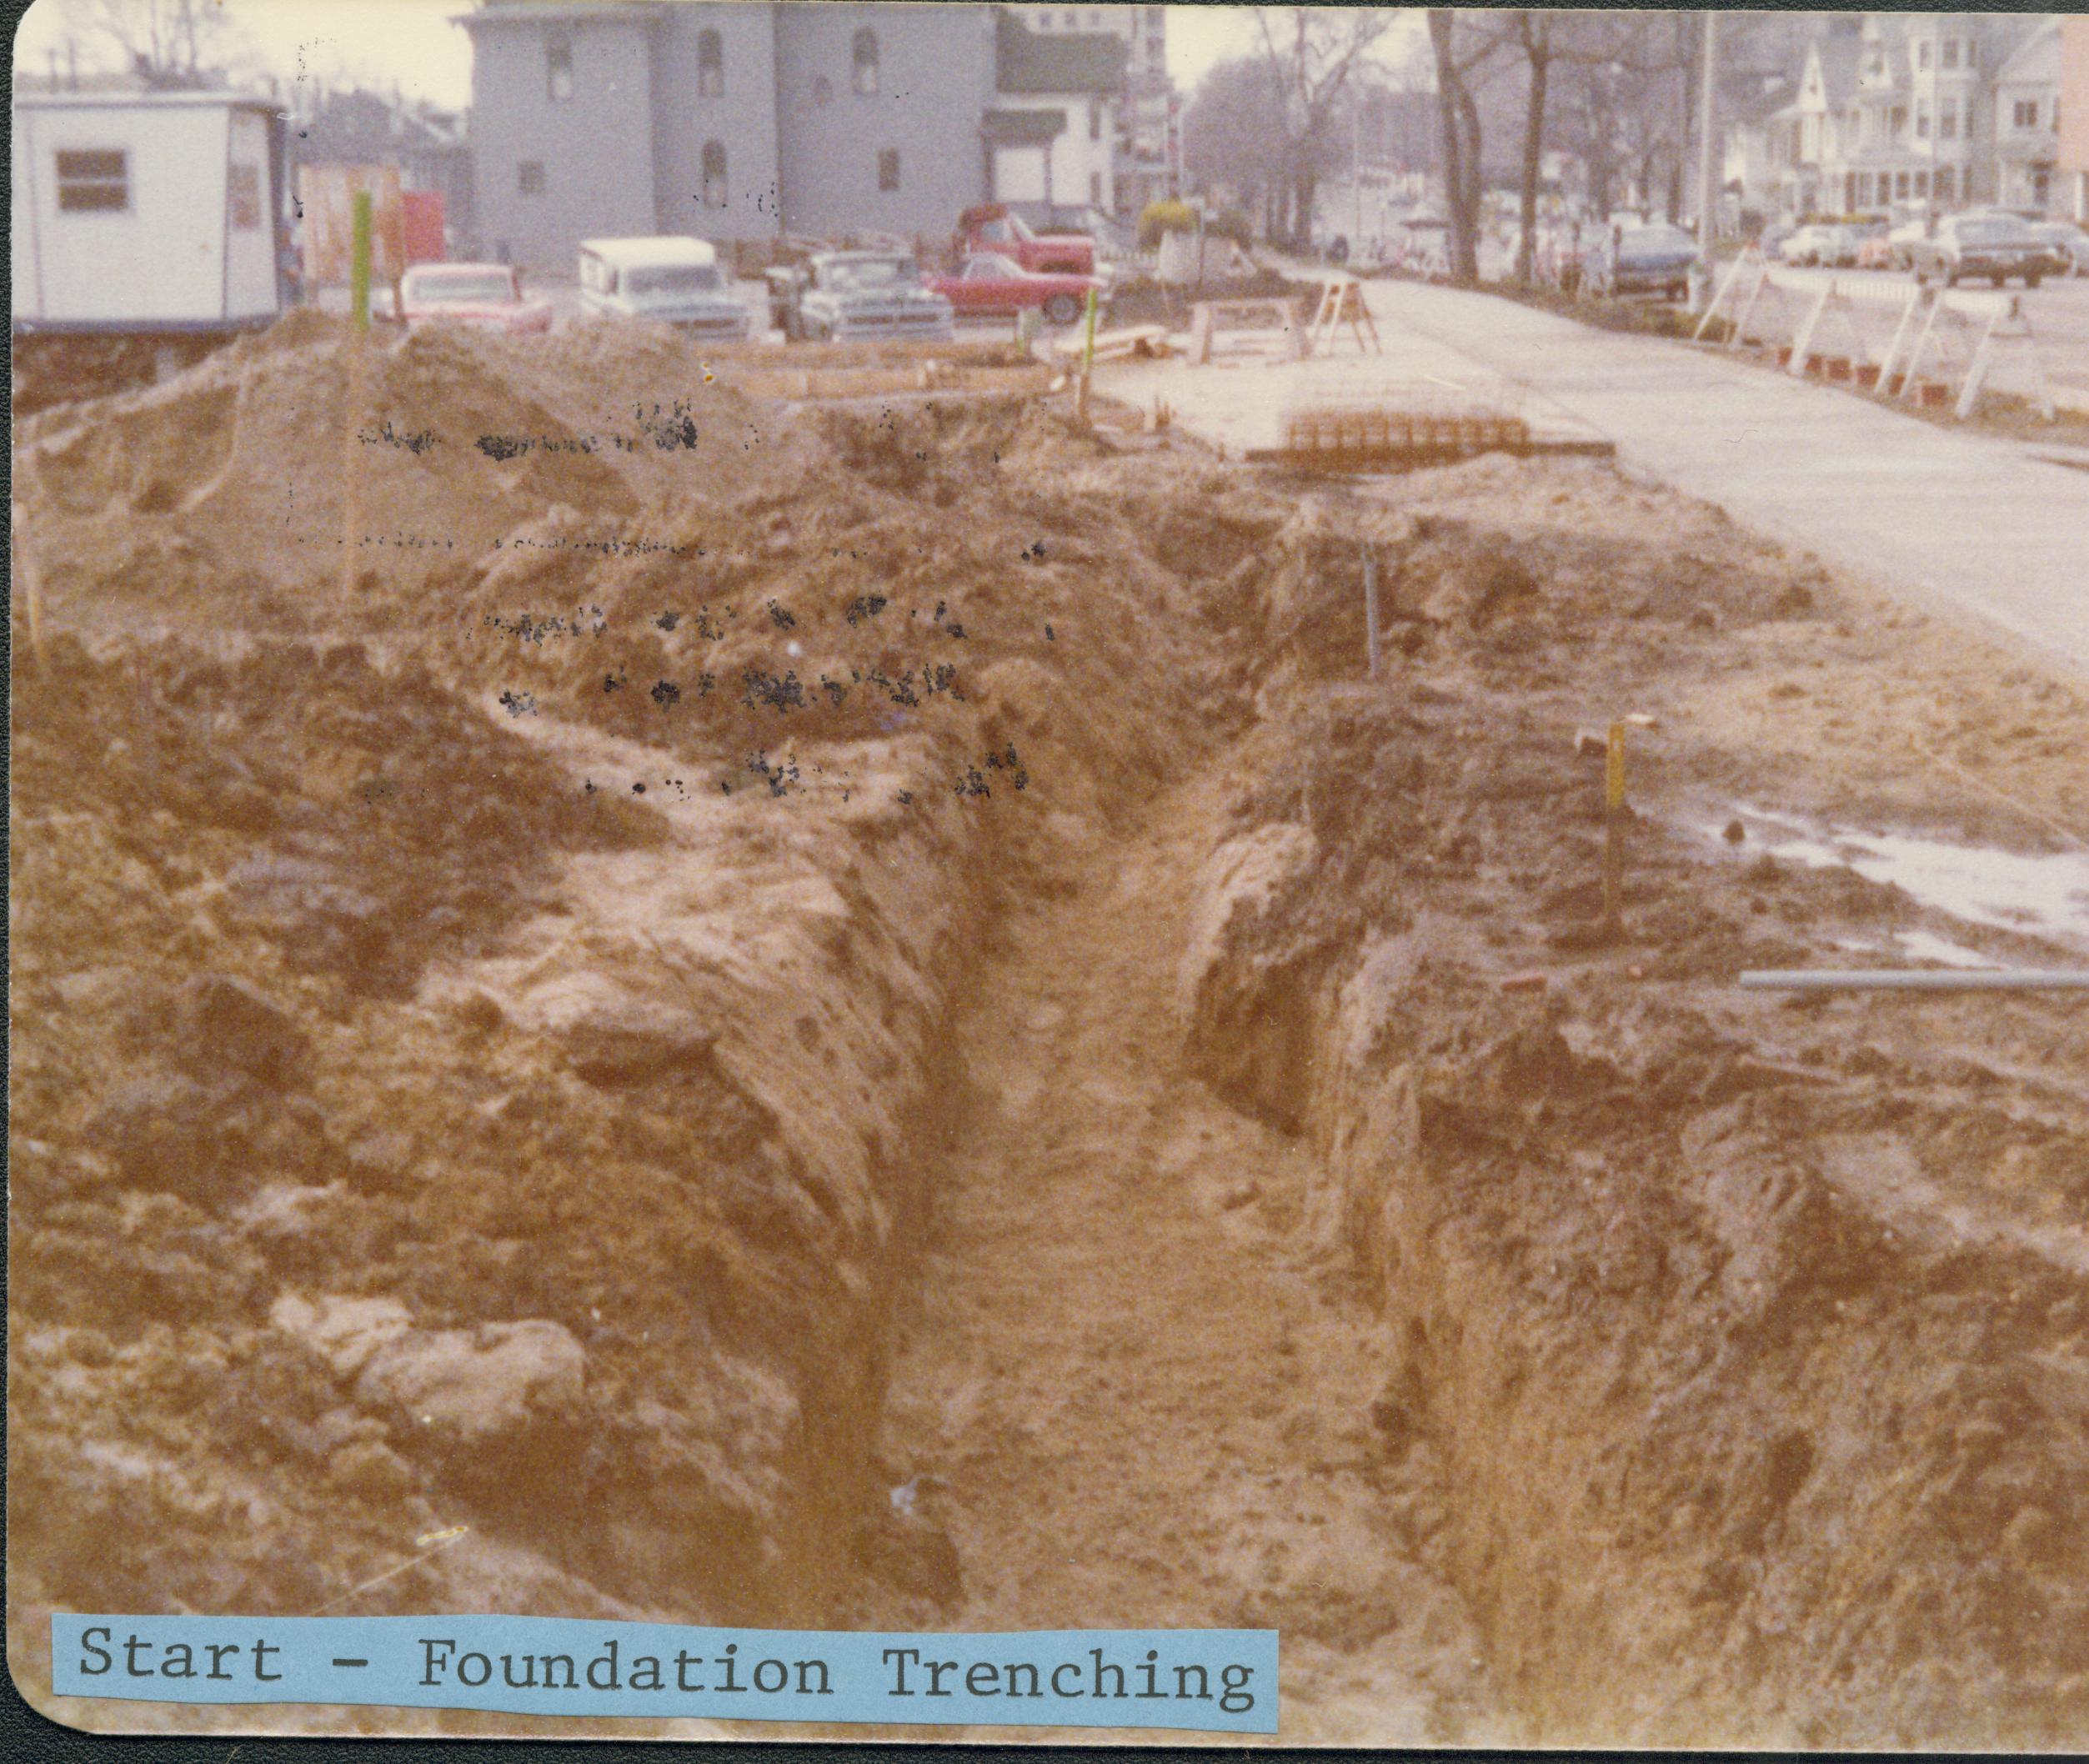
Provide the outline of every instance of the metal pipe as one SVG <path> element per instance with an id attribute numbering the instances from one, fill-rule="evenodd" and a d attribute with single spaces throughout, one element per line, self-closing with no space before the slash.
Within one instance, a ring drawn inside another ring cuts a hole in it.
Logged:
<path id="1" fill-rule="evenodd" d="M 1837 990 L 1968 991 L 2000 990 L 2089 990 L 2089 970 L 1746 970 L 1740 975 L 1739 985 L 1747 990 Z"/>
<path id="2" fill-rule="evenodd" d="M 1379 627 L 1375 556 L 1367 553 L 1364 561 L 1364 589 L 1366 622 L 1367 649 L 1367 674 L 1375 679 L 1378 670 Z"/>

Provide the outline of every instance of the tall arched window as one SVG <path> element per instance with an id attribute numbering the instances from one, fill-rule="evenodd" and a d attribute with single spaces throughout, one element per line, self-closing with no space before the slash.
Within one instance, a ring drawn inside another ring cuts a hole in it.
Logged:
<path id="1" fill-rule="evenodd" d="M 719 30 L 706 28 L 699 32 L 698 38 L 698 90 L 700 96 L 714 98 L 723 95 L 724 88 L 722 40 Z"/>
<path id="2" fill-rule="evenodd" d="M 853 90 L 859 94 L 873 95 L 879 91 L 879 48 L 875 32 L 864 28 L 854 34 L 853 47 Z"/>
<path id="3" fill-rule="evenodd" d="M 728 204 L 727 162 L 725 148 L 719 141 L 714 140 L 705 143 L 702 151 L 702 178 L 701 206 L 708 209 L 724 209 Z"/>

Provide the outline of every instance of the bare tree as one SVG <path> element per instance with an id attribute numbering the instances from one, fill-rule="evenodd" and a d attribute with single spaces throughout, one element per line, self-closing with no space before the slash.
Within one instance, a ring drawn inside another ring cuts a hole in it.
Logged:
<path id="1" fill-rule="evenodd" d="M 115 51 L 125 68 L 153 89 L 195 88 L 223 83 L 228 68 L 247 59 L 247 48 L 236 28 L 225 18 L 219 0 L 69 0 L 68 38 L 90 49 L 98 47 Z"/>
<path id="2" fill-rule="evenodd" d="M 1553 58 L 1560 76 L 1561 138 L 1584 167 L 1589 202 L 1606 219 L 1625 181 L 1634 186 L 1640 201 L 1650 203 L 1666 175 L 1680 205 L 1681 173 L 1689 126 L 1682 88 L 1688 84 L 1694 18 L 1679 24 L 1656 13 L 1595 10 L 1560 14 L 1554 27 Z"/>
<path id="3" fill-rule="evenodd" d="M 1281 152 L 1281 100 L 1272 71 L 1263 57 L 1250 55 L 1215 66 L 1200 83 L 1182 123 L 1183 158 L 1195 188 L 1205 193 L 1223 189 L 1245 204 L 1262 208 L 1265 233 L 1280 229 L 1276 206 L 1288 173 Z"/>
<path id="4" fill-rule="evenodd" d="M 1547 104 L 1553 53 L 1553 18 L 1550 13 L 1523 10 L 1512 14 L 1518 47 L 1523 54 L 1526 69 L 1525 111 L 1520 183 L 1520 234 L 1514 273 L 1517 282 L 1527 286 L 1532 282 L 1538 203 L 1543 169 Z"/>
<path id="5" fill-rule="evenodd" d="M 1294 7 L 1255 10 L 1264 59 L 1273 77 L 1281 133 L 1277 145 L 1290 213 L 1281 230 L 1296 235 L 1310 228 L 1315 186 L 1331 158 L 1333 124 L 1358 61 L 1385 33 L 1395 15 L 1384 8 Z"/>
<path id="6" fill-rule="evenodd" d="M 1481 116 L 1475 93 L 1485 68 L 1508 40 L 1497 15 L 1479 10 L 1430 8 L 1426 19 L 1435 64 L 1440 153 L 1450 237 L 1450 276 L 1454 283 L 1468 286 L 1478 281 L 1478 251 L 1483 190 Z"/>

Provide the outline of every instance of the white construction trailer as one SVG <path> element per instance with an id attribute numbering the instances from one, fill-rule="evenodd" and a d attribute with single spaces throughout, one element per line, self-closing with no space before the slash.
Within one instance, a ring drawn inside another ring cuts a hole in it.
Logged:
<path id="1" fill-rule="evenodd" d="M 39 379 L 70 364 L 77 377 L 98 359 L 144 357 L 158 372 L 181 363 L 235 333 L 272 323 L 290 303 L 283 248 L 285 129 L 279 111 L 267 100 L 235 93 L 26 93 L 18 88 L 13 101 L 11 273 L 18 390 L 26 367 Z M 48 347 L 69 338 L 71 350 Z"/>

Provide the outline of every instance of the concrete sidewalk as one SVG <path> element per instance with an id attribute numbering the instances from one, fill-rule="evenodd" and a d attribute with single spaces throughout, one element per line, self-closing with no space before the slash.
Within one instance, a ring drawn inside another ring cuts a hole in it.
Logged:
<path id="1" fill-rule="evenodd" d="M 1948 430 L 1854 394 L 1723 358 L 1708 348 L 1604 332 L 1494 296 L 1412 283 L 1366 282 L 1366 300 L 1391 355 L 1405 347 L 1455 351 L 1483 370 L 1562 408 L 1616 441 L 1621 464 L 1724 508 L 1734 519 L 1879 582 L 2000 630 L 2049 658 L 2089 673 L 2089 474 L 2026 458 L 2018 446 Z"/>

